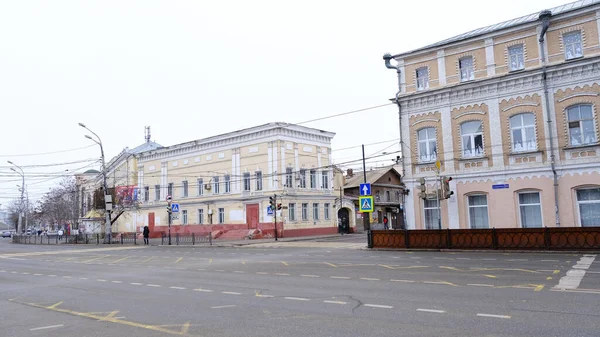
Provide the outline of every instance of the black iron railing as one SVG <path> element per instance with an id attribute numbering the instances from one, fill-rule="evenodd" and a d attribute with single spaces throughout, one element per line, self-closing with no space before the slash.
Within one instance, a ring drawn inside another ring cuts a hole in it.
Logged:
<path id="1" fill-rule="evenodd" d="M 171 237 L 169 241 L 169 234 L 162 233 L 161 240 L 161 245 L 168 245 L 170 241 L 172 245 L 192 245 L 207 244 L 212 245 L 212 233 L 208 232 L 210 233 L 203 235 L 194 233 L 188 234 L 178 234 L 180 233 L 171 234 Z"/>

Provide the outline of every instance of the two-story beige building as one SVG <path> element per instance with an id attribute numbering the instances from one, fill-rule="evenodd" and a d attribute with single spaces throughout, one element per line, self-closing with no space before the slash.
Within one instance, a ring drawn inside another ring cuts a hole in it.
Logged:
<path id="1" fill-rule="evenodd" d="M 135 216 L 136 231 L 148 224 L 154 236 L 168 232 L 167 195 L 181 208 L 172 221 L 171 233 L 203 233 L 218 231 L 238 231 L 242 236 L 249 230 L 259 229 L 266 235 L 274 233 L 274 214 L 268 209 L 270 197 L 275 196 L 282 209 L 277 213 L 278 235 L 293 236 L 333 233 L 337 232 L 337 221 L 331 157 L 331 143 L 334 133 L 286 123 L 270 123 L 264 125 L 148 151 L 137 154 L 137 181 L 139 208 Z M 118 230 L 130 231 L 129 227 Z"/>
<path id="2" fill-rule="evenodd" d="M 437 160 L 441 163 L 440 175 L 454 178 L 449 184 L 454 193 L 450 198 L 440 202 L 442 228 L 467 228 L 567 226 L 600 226 L 600 144 L 599 140 L 600 74 L 600 0 L 586 0 L 573 3 L 479 29 L 412 51 L 385 57 L 388 67 L 396 67 L 399 75 L 399 91 L 396 97 L 400 109 L 404 180 L 410 192 L 405 205 L 408 228 L 437 228 L 438 203 L 436 199 L 420 199 L 418 189 L 420 178 L 425 178 L 430 192 L 435 188 Z"/>

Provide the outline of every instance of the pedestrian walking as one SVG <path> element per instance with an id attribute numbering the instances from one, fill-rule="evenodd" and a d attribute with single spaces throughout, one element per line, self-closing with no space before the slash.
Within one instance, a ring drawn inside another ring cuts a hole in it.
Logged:
<path id="1" fill-rule="evenodd" d="M 385 230 L 389 230 L 388 220 L 387 216 L 384 216 L 383 220 L 384 228 Z"/>
<path id="2" fill-rule="evenodd" d="M 57 235 L 58 233 L 58 239 L 59 241 L 62 240 L 63 232 L 63 230 L 61 229 L 59 229 Z"/>
<path id="3" fill-rule="evenodd" d="M 144 226 L 143 233 L 144 241 L 144 245 L 149 245 L 149 230 L 148 226 Z"/>

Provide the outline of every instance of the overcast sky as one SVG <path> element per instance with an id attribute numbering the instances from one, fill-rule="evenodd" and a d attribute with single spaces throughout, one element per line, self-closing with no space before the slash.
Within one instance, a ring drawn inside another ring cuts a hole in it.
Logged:
<path id="1" fill-rule="evenodd" d="M 388 103 L 397 90 L 396 72 L 385 68 L 382 57 L 385 52 L 398 53 L 420 47 L 467 31 L 563 4 L 566 0 L 505 1 L 491 10 L 486 1 L 463 0 L 415 1 L 260 1 L 154 1 L 148 0 L 90 1 L 31 1 L 3 0 L 0 6 L 0 205 L 19 195 L 20 177 L 10 170 L 7 160 L 24 167 L 30 199 L 36 199 L 57 182 L 61 175 L 92 168 L 98 169 L 99 148 L 83 136 L 87 133 L 76 124 L 83 122 L 102 138 L 108 161 L 125 147 L 132 148 L 144 142 L 144 126 L 151 126 L 152 140 L 166 146 L 276 121 L 297 123 L 321 117 Z M 374 143 L 366 148 L 367 155 L 398 151 L 397 107 L 390 106 L 303 125 L 337 133 L 333 141 L 333 157 L 339 163 L 361 158 L 361 148 L 340 149 Z M 368 166 L 392 163 L 379 159 Z M 60 163 L 73 163 L 59 166 L 30 167 Z"/>

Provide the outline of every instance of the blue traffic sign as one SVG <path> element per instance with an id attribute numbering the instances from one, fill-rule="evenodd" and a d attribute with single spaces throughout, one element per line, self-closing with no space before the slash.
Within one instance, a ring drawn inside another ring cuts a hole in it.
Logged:
<path id="1" fill-rule="evenodd" d="M 179 212 L 179 210 L 180 208 L 178 203 L 174 203 L 172 204 L 171 205 L 171 211 L 175 213 L 175 212 Z"/>
<path id="2" fill-rule="evenodd" d="M 495 184 L 491 186 L 493 187 L 491 188 L 496 189 L 504 189 L 509 188 L 509 184 Z"/>
<path id="3" fill-rule="evenodd" d="M 360 197 L 359 198 L 359 211 L 361 212 L 365 212 L 370 213 L 374 211 L 374 201 L 372 196 L 362 196 Z"/>
<path id="4" fill-rule="evenodd" d="M 273 210 L 271 206 L 267 206 L 267 215 L 272 216 L 274 214 Z"/>
<path id="5" fill-rule="evenodd" d="M 360 195 L 363 196 L 367 196 L 371 195 L 371 185 L 367 183 L 363 184 L 360 184 L 360 188 L 359 186 L 360 191 Z"/>

